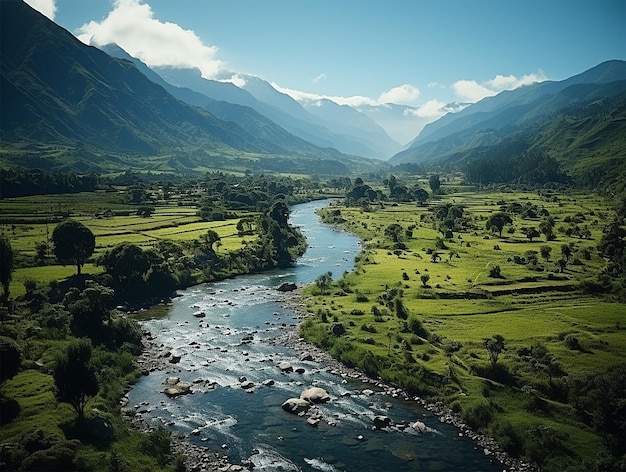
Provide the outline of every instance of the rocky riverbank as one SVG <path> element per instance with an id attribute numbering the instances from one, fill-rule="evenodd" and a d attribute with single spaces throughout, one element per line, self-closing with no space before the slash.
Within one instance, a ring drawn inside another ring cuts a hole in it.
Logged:
<path id="1" fill-rule="evenodd" d="M 412 397 L 402 390 L 375 379 L 370 378 L 358 370 L 348 367 L 333 357 L 327 352 L 307 342 L 299 336 L 297 327 L 291 327 L 280 336 L 272 340 L 271 342 L 288 347 L 300 353 L 300 356 L 308 355 L 316 362 L 326 365 L 329 372 L 345 379 L 350 379 L 371 385 L 380 391 L 394 398 L 399 398 L 406 401 L 413 401 L 439 418 L 440 422 L 452 425 L 459 429 L 459 437 L 467 437 L 475 443 L 477 448 L 481 448 L 486 456 L 491 456 L 505 467 L 504 472 L 537 472 L 538 468 L 527 462 L 512 457 L 498 446 L 494 439 L 475 431 L 447 406 L 440 402 L 433 403 L 421 397 Z M 291 292 L 286 297 L 285 306 L 299 314 L 298 318 L 303 319 L 308 316 L 303 309 L 302 299 L 297 292 Z"/>
<path id="2" fill-rule="evenodd" d="M 297 322 L 307 316 L 302 306 L 302 300 L 299 291 L 281 293 L 280 297 L 283 308 L 297 312 L 292 324 L 283 324 L 280 335 L 262 342 L 289 347 L 298 353 L 297 357 L 301 359 L 312 360 L 324 366 L 326 371 L 345 380 L 354 380 L 362 383 L 367 387 L 362 391 L 380 392 L 395 398 L 410 402 L 415 402 L 438 417 L 440 422 L 457 426 L 459 437 L 466 437 L 474 442 L 476 449 L 480 450 L 495 463 L 501 463 L 504 470 L 511 472 L 527 472 L 537 470 L 529 464 L 510 457 L 490 438 L 474 431 L 446 406 L 441 403 L 432 403 L 420 397 L 412 397 L 402 390 L 375 379 L 371 379 L 359 371 L 349 368 L 335 359 L 326 352 L 304 341 L 298 334 Z M 193 444 L 184 435 L 176 434 L 172 436 L 172 454 L 186 456 L 185 464 L 188 471 L 198 472 L 205 471 L 240 471 L 254 468 L 254 464 L 248 460 L 236 465 L 229 461 L 224 445 L 223 451 L 218 444 L 204 446 Z M 144 375 L 162 375 L 164 379 L 164 392 L 177 384 L 176 380 L 182 369 L 177 365 L 181 358 L 167 346 L 158 342 L 148 330 L 143 331 L 143 351 L 137 361 L 138 367 Z M 141 431 L 150 431 L 152 427 L 145 420 L 145 413 L 159 406 L 150 404 L 130 405 L 126 396 L 123 412 L 126 418 L 134 427 Z M 199 379 L 197 384 L 180 386 L 180 394 L 214 388 L 207 380 Z M 307 413 L 309 420 L 315 420 L 315 408 L 311 408 L 312 413 Z M 403 428 L 406 424 L 392 425 L 392 427 Z"/>

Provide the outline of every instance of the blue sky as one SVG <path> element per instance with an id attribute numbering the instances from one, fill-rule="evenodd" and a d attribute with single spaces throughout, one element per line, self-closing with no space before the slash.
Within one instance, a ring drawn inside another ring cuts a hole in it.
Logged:
<path id="1" fill-rule="evenodd" d="M 353 104 L 395 102 L 413 106 L 428 118 L 440 117 L 444 104 L 451 102 L 473 102 L 502 90 L 541 80 L 562 80 L 610 59 L 626 59 L 626 0 L 157 0 L 26 0 L 84 41 L 115 42 L 150 65 L 199 66 L 205 77 L 237 80 L 237 73 L 251 74 L 263 78 L 301 101 L 329 96 L 339 103 Z"/>

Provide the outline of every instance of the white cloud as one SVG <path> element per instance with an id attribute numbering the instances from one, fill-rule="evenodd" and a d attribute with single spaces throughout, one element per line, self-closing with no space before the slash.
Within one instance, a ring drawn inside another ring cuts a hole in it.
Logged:
<path id="1" fill-rule="evenodd" d="M 149 66 L 198 67 L 205 78 L 214 78 L 226 64 L 216 58 L 218 48 L 207 45 L 191 30 L 185 30 L 176 24 L 156 19 L 150 5 L 144 3 L 140 0 L 116 0 L 113 9 L 102 22 L 92 21 L 80 27 L 78 38 L 88 44 L 104 45 L 112 43 L 116 43 L 131 55 L 140 59 Z"/>
<path id="2" fill-rule="evenodd" d="M 54 0 L 26 0 L 24 1 L 34 9 L 38 11 L 47 17 L 51 20 L 54 20 L 57 8 Z"/>
<path id="3" fill-rule="evenodd" d="M 283 87 L 272 81 L 271 85 L 280 92 L 290 96 L 295 100 L 306 105 L 312 105 L 323 99 L 331 100 L 340 105 L 349 105 L 355 107 L 363 105 L 378 105 L 377 101 L 365 96 L 352 96 L 348 97 L 338 96 L 324 95 Z"/>
<path id="4" fill-rule="evenodd" d="M 378 106 L 382 106 L 388 103 L 406 104 L 415 101 L 420 93 L 417 87 L 407 84 L 401 86 L 395 87 L 388 91 L 381 93 L 378 99 L 373 99 L 370 97 L 358 95 L 350 96 L 338 96 L 317 94 L 284 87 L 272 82 L 272 86 L 277 90 L 290 96 L 297 101 L 303 104 L 310 106 L 323 99 L 328 99 L 340 105 L 348 105 L 357 108 L 364 105 Z"/>
<path id="5" fill-rule="evenodd" d="M 326 79 L 327 77 L 327 75 L 323 73 L 320 74 L 311 81 L 315 84 L 321 81 Z"/>
<path id="6" fill-rule="evenodd" d="M 493 96 L 505 90 L 512 90 L 527 85 L 548 80 L 540 69 L 537 73 L 526 74 L 520 77 L 512 75 L 505 76 L 497 74 L 495 78 L 486 81 L 480 84 L 474 80 L 459 80 L 453 84 L 453 88 L 456 94 L 460 99 L 472 102 L 476 102 L 486 97 Z"/>
<path id="7" fill-rule="evenodd" d="M 405 115 L 411 115 L 416 116 L 422 118 L 431 118 L 435 119 L 440 117 L 447 113 L 446 107 L 446 103 L 440 101 L 436 99 L 432 99 L 417 108 L 407 108 L 404 112 Z"/>
<path id="8" fill-rule="evenodd" d="M 420 93 L 418 88 L 410 84 L 404 84 L 393 88 L 388 91 L 382 93 L 378 98 L 378 102 L 382 104 L 387 103 L 407 104 L 414 102 L 419 97 Z"/>
<path id="9" fill-rule="evenodd" d="M 459 80 L 453 84 L 453 88 L 457 96 L 461 99 L 472 102 L 476 102 L 486 97 L 496 95 L 497 92 L 477 83 L 475 80 Z"/>

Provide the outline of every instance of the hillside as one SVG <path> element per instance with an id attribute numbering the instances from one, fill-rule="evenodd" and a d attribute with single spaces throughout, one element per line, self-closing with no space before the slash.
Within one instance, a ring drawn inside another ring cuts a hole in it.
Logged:
<path id="1" fill-rule="evenodd" d="M 201 171 L 212 168 L 253 169 L 281 169 L 281 165 L 293 172 L 348 172 L 352 168 L 371 167 L 366 160 L 345 157 L 335 150 L 316 147 L 283 133 L 280 139 L 276 139 L 276 132 L 254 135 L 232 121 L 223 121 L 207 111 L 180 101 L 144 75 L 130 62 L 113 58 L 96 48 L 86 46 L 69 33 L 20 1 L 4 1 L 0 3 L 2 113 L 0 119 L 0 134 L 3 149 L 2 158 L 5 166 L 37 167 L 49 170 L 88 172 L 116 171 L 130 167 L 158 171 Z M 278 160 L 267 167 L 263 164 L 273 159 Z"/>
<path id="2" fill-rule="evenodd" d="M 462 170 L 469 162 L 481 159 L 496 159 L 510 158 L 528 152 L 545 154 L 558 160 L 567 172 L 575 176 L 589 172 L 590 168 L 602 167 L 616 159 L 623 158 L 626 151 L 623 95 L 626 90 L 626 61 L 610 61 L 564 81 L 539 83 L 485 99 L 455 114 L 449 114 L 426 127 L 407 149 L 395 155 L 389 162 L 396 164 L 406 162 L 428 163 Z"/>

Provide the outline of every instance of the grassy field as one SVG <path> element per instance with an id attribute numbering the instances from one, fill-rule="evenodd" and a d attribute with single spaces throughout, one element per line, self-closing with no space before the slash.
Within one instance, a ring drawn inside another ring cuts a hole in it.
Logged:
<path id="1" fill-rule="evenodd" d="M 518 453 L 523 453 L 552 471 L 559 462 L 570 465 L 593 459 L 602 448 L 601 437 L 575 415 L 571 404 L 555 392 L 571 379 L 602 372 L 615 365 L 623 365 L 626 342 L 626 310 L 623 304 L 610 303 L 584 293 L 580 286 L 601 271 L 605 264 L 595 248 L 611 213 L 605 201 L 590 195 L 543 196 L 533 193 L 469 193 L 461 191 L 445 195 L 427 206 L 386 203 L 367 212 L 359 208 L 339 206 L 322 210 L 322 214 L 360 236 L 364 242 L 364 251 L 357 259 L 355 270 L 337 280 L 326 294 L 314 285 L 308 289 L 308 310 L 315 314 L 301 326 L 303 336 L 330 349 L 332 353 L 363 368 L 363 355 L 369 351 L 383 360 L 378 373 L 389 381 L 420 390 L 419 379 L 430 373 L 443 380 L 439 387 L 425 389 L 430 397 L 438 398 L 501 440 L 518 437 Z M 555 240 L 547 241 L 543 234 L 531 241 L 520 230 L 525 227 L 537 227 L 542 218 L 514 216 L 512 225 L 504 228 L 501 236 L 485 228 L 488 217 L 510 203 L 528 204 L 555 218 Z M 466 228 L 444 239 L 431 218 L 433 207 L 447 203 L 463 206 Z M 563 434 L 561 449 L 548 458 L 535 450 L 539 447 L 528 439 L 527 430 L 540 424 Z M 397 292 L 410 320 L 416 319 L 426 331 L 416 335 L 394 312 L 393 303 L 384 308 L 381 298 Z M 554 372 L 531 363 L 521 354 L 539 344 L 548 350 Z M 404 249 L 395 249 L 384 231 L 392 224 L 413 228 L 411 237 L 404 237 Z M 493 367 L 483 341 L 497 334 L 504 338 L 505 349 Z M 327 324 L 341 323 L 347 331 L 339 340 L 330 335 Z M 564 268 L 558 265 L 563 244 L 572 252 Z M 552 248 L 548 260 L 539 254 L 543 245 Z M 582 238 L 570 229 L 576 226 L 588 230 Z M 536 251 L 537 263 L 528 265 L 529 252 Z M 502 425 L 512 425 L 508 434 L 498 432 Z M 480 421 L 480 411 L 488 411 L 487 420 Z M 496 265 L 501 269 L 497 278 L 492 271 Z"/>
<path id="2" fill-rule="evenodd" d="M 222 240 L 216 250 L 221 253 L 237 250 L 246 242 L 252 241 L 254 236 L 239 237 L 236 227 L 239 219 L 251 215 L 243 212 L 235 219 L 207 222 L 199 218 L 196 207 L 163 204 L 155 207 L 155 211 L 149 218 L 136 215 L 136 206 L 118 202 L 120 198 L 117 193 L 103 192 L 92 192 L 83 194 L 34 196 L 4 199 L 0 201 L 0 234 L 4 234 L 9 240 L 15 253 L 18 267 L 14 272 L 10 290 L 13 297 L 25 294 L 23 282 L 30 279 L 45 283 L 55 280 L 62 280 L 75 273 L 75 267 L 70 266 L 50 265 L 22 267 L 26 265 L 33 265 L 37 244 L 44 243 L 51 245 L 53 231 L 57 224 L 62 221 L 62 215 L 68 215 L 88 227 L 96 237 L 96 249 L 90 261 L 95 260 L 101 253 L 123 242 L 129 242 L 146 249 L 163 240 L 187 243 L 198 239 L 210 229 L 216 231 Z M 103 269 L 87 262 L 82 270 L 86 273 L 100 273 Z"/>

